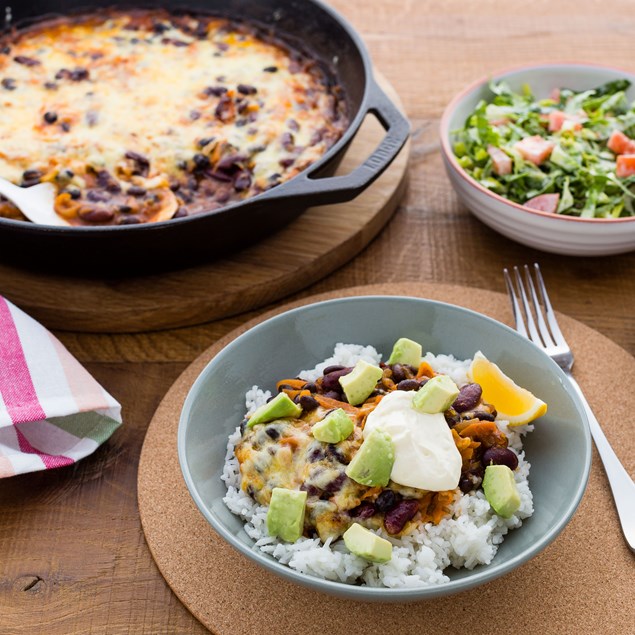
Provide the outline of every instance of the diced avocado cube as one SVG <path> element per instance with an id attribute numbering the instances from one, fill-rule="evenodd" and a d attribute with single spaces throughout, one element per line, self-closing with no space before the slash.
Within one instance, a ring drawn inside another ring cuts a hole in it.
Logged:
<path id="1" fill-rule="evenodd" d="M 363 360 L 359 360 L 353 369 L 350 373 L 339 378 L 339 382 L 345 394 L 348 401 L 351 405 L 359 405 L 365 401 L 375 388 L 377 383 L 383 374 L 382 369 Z"/>
<path id="2" fill-rule="evenodd" d="M 321 442 L 330 443 L 338 443 L 348 437 L 353 431 L 354 427 L 354 423 L 344 410 L 340 408 L 331 412 L 322 420 L 313 425 L 311 430 L 314 438 Z"/>
<path id="3" fill-rule="evenodd" d="M 394 460 L 394 445 L 389 434 L 377 428 L 370 432 L 345 470 L 347 476 L 360 484 L 372 487 L 377 486 L 385 487 L 389 482 Z"/>
<path id="4" fill-rule="evenodd" d="M 270 536 L 276 536 L 287 542 L 294 542 L 302 536 L 304 527 L 305 507 L 307 492 L 276 487 L 273 488 L 269 507 L 267 514 L 267 529 Z"/>
<path id="5" fill-rule="evenodd" d="M 409 365 L 418 368 L 422 355 L 422 346 L 418 343 L 407 338 L 400 338 L 395 343 L 393 347 L 392 352 L 388 360 L 387 364 L 396 364 L 396 363 Z"/>
<path id="6" fill-rule="evenodd" d="M 509 518 L 520 508 L 520 496 L 516 486 L 513 472 L 507 465 L 500 465 L 490 465 L 486 467 L 482 485 L 485 496 L 491 506 L 498 515 L 504 518 Z"/>
<path id="7" fill-rule="evenodd" d="M 391 560 L 392 554 L 392 546 L 390 542 L 376 535 L 376 534 L 357 523 L 353 523 L 343 535 L 344 543 L 350 552 L 372 562 L 379 563 L 385 563 Z"/>
<path id="8" fill-rule="evenodd" d="M 247 427 L 251 427 L 257 424 L 266 423 L 278 419 L 288 417 L 299 417 L 302 411 L 301 407 L 293 402 L 286 393 L 282 392 L 269 402 L 257 408 L 248 420 Z"/>
<path id="9" fill-rule="evenodd" d="M 459 388 L 449 376 L 445 375 L 437 375 L 429 380 L 418 390 L 413 399 L 413 407 L 417 410 L 423 413 L 433 414 L 443 412 L 449 408 L 459 394 Z"/>

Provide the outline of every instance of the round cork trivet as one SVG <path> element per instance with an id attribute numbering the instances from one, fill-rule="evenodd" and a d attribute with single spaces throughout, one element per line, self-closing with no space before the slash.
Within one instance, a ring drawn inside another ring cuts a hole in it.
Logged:
<path id="1" fill-rule="evenodd" d="M 195 325 L 255 309 L 298 291 L 334 271 L 358 254 L 379 232 L 393 215 L 407 187 L 407 169 L 410 153 L 409 140 L 393 162 L 375 182 L 354 200 L 340 204 L 310 208 L 290 224 L 257 244 L 224 258 L 197 266 L 166 273 L 113 279 L 90 279 L 30 271 L 0 263 L 0 287 L 2 294 L 49 328 L 67 331 L 116 333 L 148 331 Z M 364 162 L 386 133 L 373 116 L 367 116 L 337 170 L 338 175 L 346 174 Z M 397 93 L 379 73 L 375 75 L 391 99 L 401 107 Z"/>
<path id="2" fill-rule="evenodd" d="M 165 580 L 187 608 L 210 630 L 219 635 L 264 634 L 284 635 L 425 633 L 429 635 L 463 633 L 576 633 L 635 633 L 633 610 L 635 599 L 634 557 L 623 539 L 605 474 L 595 448 L 589 484 L 576 514 L 560 536 L 539 555 L 507 575 L 472 590 L 448 597 L 408 604 L 373 604 L 340 599 L 301 588 L 264 570 L 230 547 L 215 533 L 191 500 L 179 468 L 176 437 L 180 412 L 188 390 L 208 361 L 233 339 L 258 322 L 290 308 L 315 301 L 346 296 L 375 294 L 416 296 L 458 304 L 509 323 L 511 319 L 507 296 L 485 290 L 445 285 L 406 283 L 364 286 L 321 295 L 280 307 L 241 326 L 206 351 L 182 374 L 164 398 L 150 424 L 141 455 L 138 482 L 138 499 L 142 524 L 150 550 Z M 635 447 L 631 412 L 635 412 L 635 359 L 603 335 L 572 319 L 559 315 L 562 330 L 576 354 L 575 374 L 600 422 L 627 470 L 632 474 L 635 468 Z"/>

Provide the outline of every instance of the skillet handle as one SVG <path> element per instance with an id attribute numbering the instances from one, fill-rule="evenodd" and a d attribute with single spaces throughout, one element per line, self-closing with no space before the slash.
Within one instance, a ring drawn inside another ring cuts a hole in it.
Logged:
<path id="1" fill-rule="evenodd" d="M 357 196 L 379 177 L 395 158 L 409 137 L 410 131 L 410 124 L 379 86 L 373 78 L 370 88 L 366 113 L 374 114 L 386 131 L 386 135 L 368 158 L 348 174 L 321 178 L 313 176 L 314 170 L 309 169 L 302 172 L 287 182 L 266 192 L 262 197 L 271 200 L 281 200 L 292 199 L 293 203 L 302 204 L 308 206 L 340 203 L 351 200 Z"/>

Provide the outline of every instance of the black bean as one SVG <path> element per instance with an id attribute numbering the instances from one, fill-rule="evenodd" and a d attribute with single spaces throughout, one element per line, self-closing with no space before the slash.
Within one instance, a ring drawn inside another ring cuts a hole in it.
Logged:
<path id="1" fill-rule="evenodd" d="M 189 116 L 190 120 L 195 121 L 201 118 L 201 114 L 199 111 L 195 110 L 191 110 L 189 114 Z"/>
<path id="2" fill-rule="evenodd" d="M 64 132 L 69 132 L 71 128 L 70 124 L 67 122 L 62 122 L 60 125 L 61 130 Z"/>
<path id="3" fill-rule="evenodd" d="M 1 82 L 2 87 L 7 90 L 11 91 L 16 89 L 17 87 L 16 80 L 12 78 L 4 78 Z"/>
<path id="4" fill-rule="evenodd" d="M 317 393 L 318 389 L 317 385 L 313 382 L 307 382 L 303 387 L 303 389 L 308 390 L 312 393 Z"/>
<path id="5" fill-rule="evenodd" d="M 238 92 L 244 95 L 252 95 L 257 93 L 257 88 L 253 86 L 244 84 L 238 84 L 237 89 Z"/>
<path id="6" fill-rule="evenodd" d="M 347 465 L 349 462 L 344 455 L 340 450 L 335 444 L 328 444 L 327 449 L 327 454 L 338 462 Z"/>
<path id="7" fill-rule="evenodd" d="M 475 410 L 462 413 L 462 419 L 466 420 L 469 419 L 476 419 L 484 421 L 495 421 L 496 417 L 496 413 L 491 413 L 487 411 L 481 410 Z"/>
<path id="8" fill-rule="evenodd" d="M 308 395 L 302 395 L 299 400 L 299 403 L 303 409 L 303 410 L 307 411 L 311 411 L 317 408 L 319 404 L 312 396 Z"/>
<path id="9" fill-rule="evenodd" d="M 41 62 L 35 59 L 25 56 L 20 55 L 13 58 L 15 62 L 29 67 L 36 66 L 41 64 Z"/>
<path id="10" fill-rule="evenodd" d="M 381 492 L 378 496 L 375 502 L 375 505 L 378 511 L 385 513 L 389 511 L 394 508 L 397 503 L 401 500 L 401 496 L 397 493 L 390 489 L 386 489 Z"/>
<path id="11" fill-rule="evenodd" d="M 11 50 L 10 46 L 6 45 L 0 48 L 0 54 L 6 55 L 10 54 Z"/>
<path id="12" fill-rule="evenodd" d="M 322 386 L 324 390 L 329 391 L 334 391 L 341 392 L 341 385 L 339 382 L 339 378 L 348 374 L 352 371 L 352 368 L 343 368 L 331 372 L 323 376 L 322 382 Z"/>
<path id="13" fill-rule="evenodd" d="M 199 140 L 197 144 L 201 149 L 215 140 L 215 137 L 207 137 Z"/>
<path id="14" fill-rule="evenodd" d="M 275 440 L 279 438 L 280 434 L 276 428 L 269 426 L 265 428 L 265 432 L 271 439 Z"/>
<path id="15" fill-rule="evenodd" d="M 118 206 L 118 208 L 117 208 L 119 212 L 127 214 L 132 212 L 133 208 L 127 204 L 123 204 Z"/>
<path id="16" fill-rule="evenodd" d="M 140 186 L 132 185 L 127 190 L 127 194 L 128 194 L 135 197 L 141 197 L 148 193 L 147 192 L 146 188 L 144 188 Z"/>
<path id="17" fill-rule="evenodd" d="M 78 188 L 67 188 L 66 192 L 67 190 L 72 200 L 77 200 L 81 198 L 81 190 Z"/>
<path id="18" fill-rule="evenodd" d="M 278 71 L 278 67 L 274 66 L 270 66 L 263 68 L 263 72 L 272 73 L 274 73 Z"/>
<path id="19" fill-rule="evenodd" d="M 162 34 L 167 31 L 170 30 L 170 26 L 169 26 L 163 23 L 157 22 L 153 24 L 152 29 L 156 34 Z"/>
<path id="20" fill-rule="evenodd" d="M 173 218 L 180 218 L 188 216 L 188 212 L 187 211 L 183 206 L 179 206 L 173 216 Z"/>
<path id="21" fill-rule="evenodd" d="M 407 378 L 405 371 L 402 365 L 398 363 L 392 364 L 392 378 L 395 383 L 398 383 Z"/>
<path id="22" fill-rule="evenodd" d="M 201 153 L 196 153 L 193 157 L 194 166 L 196 170 L 203 170 L 210 167 L 210 162 L 209 157 Z"/>
<path id="23" fill-rule="evenodd" d="M 465 384 L 461 389 L 458 396 L 452 405 L 453 408 L 459 413 L 467 411 L 474 408 L 480 401 L 482 393 L 482 388 L 478 383 Z"/>
<path id="24" fill-rule="evenodd" d="M 48 90 L 57 90 L 58 86 L 55 82 L 53 82 L 48 81 L 44 83 L 44 88 Z"/>
<path id="25" fill-rule="evenodd" d="M 485 467 L 489 465 L 505 465 L 514 471 L 518 466 L 518 457 L 512 450 L 498 446 L 494 446 L 487 449 L 483 454 L 482 459 L 482 463 Z"/>
<path id="26" fill-rule="evenodd" d="M 404 379 L 397 384 L 397 389 L 405 391 L 418 390 L 420 386 L 420 384 L 417 380 L 413 379 Z"/>
<path id="27" fill-rule="evenodd" d="M 219 189 L 215 192 L 214 196 L 214 200 L 219 203 L 225 203 L 230 199 L 231 195 L 230 191 L 229 191 L 225 189 Z"/>
<path id="28" fill-rule="evenodd" d="M 404 499 L 397 503 L 393 509 L 386 513 L 384 520 L 384 525 L 387 532 L 392 535 L 397 534 L 402 531 L 408 521 L 414 517 L 419 509 L 419 504 L 417 500 L 413 499 Z"/>
<path id="29" fill-rule="evenodd" d="M 190 44 L 184 41 L 172 38 L 162 38 L 161 41 L 162 44 L 171 45 L 177 47 L 186 47 Z"/>
<path id="30" fill-rule="evenodd" d="M 297 132 L 300 128 L 299 124 L 298 123 L 295 119 L 289 119 L 288 121 L 287 119 L 287 124 L 290 130 Z"/>
<path id="31" fill-rule="evenodd" d="M 285 169 L 291 167 L 295 161 L 295 158 L 291 157 L 290 157 L 279 160 L 279 162 L 278 162 L 281 167 Z"/>
<path id="32" fill-rule="evenodd" d="M 40 179 L 35 179 L 31 180 L 23 180 L 21 184 L 22 187 L 30 187 L 36 185 L 40 183 Z"/>
<path id="33" fill-rule="evenodd" d="M 348 514 L 352 517 L 362 519 L 367 519 L 372 517 L 376 512 L 376 510 L 373 504 L 367 501 L 363 501 L 360 505 L 348 511 Z"/>
<path id="34" fill-rule="evenodd" d="M 55 112 L 49 111 L 48 111 L 44 113 L 43 117 L 45 122 L 49 124 L 53 124 L 54 123 L 58 120 L 58 116 Z"/>
<path id="35" fill-rule="evenodd" d="M 342 395 L 341 393 L 337 391 L 331 390 L 332 391 L 327 391 L 323 393 L 323 396 L 327 398 L 339 401 L 342 401 Z"/>

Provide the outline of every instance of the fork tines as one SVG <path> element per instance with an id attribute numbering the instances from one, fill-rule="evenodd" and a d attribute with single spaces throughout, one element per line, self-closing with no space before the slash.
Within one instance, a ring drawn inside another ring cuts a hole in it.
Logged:
<path id="1" fill-rule="evenodd" d="M 538 264 L 534 263 L 533 268 L 534 278 L 528 265 L 523 265 L 525 282 L 518 266 L 514 266 L 513 271 L 513 280 L 509 270 L 505 268 L 503 272 L 512 305 L 517 331 L 538 345 L 546 349 L 560 347 L 567 347 L 566 342 L 560 330 L 554 314 Z"/>

